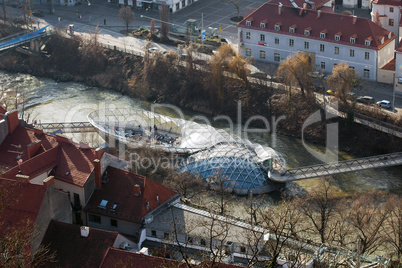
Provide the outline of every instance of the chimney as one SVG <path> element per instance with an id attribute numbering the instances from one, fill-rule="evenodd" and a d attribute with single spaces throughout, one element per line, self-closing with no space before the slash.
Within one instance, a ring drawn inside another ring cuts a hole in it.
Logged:
<path id="1" fill-rule="evenodd" d="M 32 158 L 38 150 L 40 148 L 41 144 L 41 140 L 38 140 L 28 145 L 27 146 L 27 153 L 28 159 Z"/>
<path id="2" fill-rule="evenodd" d="M 104 153 L 104 148 L 100 146 L 101 147 L 96 148 L 95 153 L 96 160 L 97 159 L 101 159 Z"/>
<path id="3" fill-rule="evenodd" d="M 159 205 L 159 196 L 156 196 L 156 200 Z"/>
<path id="4" fill-rule="evenodd" d="M 12 134 L 14 130 L 15 130 L 19 123 L 18 115 L 18 111 L 16 110 L 12 110 L 14 111 L 6 112 L 6 113 L 4 118 L 8 125 L 8 133 L 11 134 Z"/>
<path id="5" fill-rule="evenodd" d="M 95 187 L 99 189 L 100 187 L 101 189 L 101 168 L 100 161 L 99 159 L 95 159 L 93 163 L 94 167 L 95 179 Z"/>
<path id="6" fill-rule="evenodd" d="M 282 9 L 282 3 L 279 3 L 278 8 L 278 14 L 281 15 Z"/>
<path id="7" fill-rule="evenodd" d="M 43 184 L 46 188 L 47 187 L 53 184 L 54 182 L 54 176 L 51 176 L 47 177 L 44 181 L 43 179 Z"/>
<path id="8" fill-rule="evenodd" d="M 34 128 L 34 133 L 39 136 L 43 135 L 43 130 L 41 129 Z"/>
<path id="9" fill-rule="evenodd" d="M 353 15 L 353 24 L 355 24 L 357 20 L 357 16 L 355 15 Z"/>
<path id="10" fill-rule="evenodd" d="M 317 10 L 317 18 L 320 18 L 321 14 L 321 10 Z"/>
<path id="11" fill-rule="evenodd" d="M 80 227 L 81 237 L 87 238 L 89 235 L 89 227 L 85 226 L 82 226 Z"/>

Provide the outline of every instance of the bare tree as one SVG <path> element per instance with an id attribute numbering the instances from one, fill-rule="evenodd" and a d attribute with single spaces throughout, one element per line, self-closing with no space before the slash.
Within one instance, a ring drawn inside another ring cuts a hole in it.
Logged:
<path id="1" fill-rule="evenodd" d="M 169 40 L 169 32 L 170 28 L 169 19 L 169 7 L 167 4 L 163 4 L 161 5 L 160 14 L 160 19 L 161 23 L 160 36 L 162 42 L 165 42 Z"/>
<path id="2" fill-rule="evenodd" d="M 150 32 L 151 38 L 152 40 L 153 36 L 156 36 L 156 32 L 155 21 L 153 18 L 150 23 Z"/>
<path id="3" fill-rule="evenodd" d="M 6 8 L 8 0 L 1 0 L 1 3 L 3 15 L 3 20 L 5 23 L 7 19 L 6 14 Z"/>
<path id="4" fill-rule="evenodd" d="M 358 73 L 354 69 L 350 68 L 348 64 L 342 62 L 334 67 L 331 75 L 327 77 L 327 82 L 331 89 L 337 92 L 337 96 L 345 103 L 348 95 L 348 93 L 352 91 L 353 86 L 357 86 L 358 82 Z"/>
<path id="5" fill-rule="evenodd" d="M 392 195 L 388 200 L 386 206 L 390 207 L 390 212 L 384 223 L 382 227 L 382 232 L 384 236 L 386 243 L 391 246 L 392 250 L 391 253 L 391 257 L 400 265 L 402 262 L 402 198 L 396 195 Z"/>
<path id="6" fill-rule="evenodd" d="M 290 57 L 280 63 L 277 73 L 277 77 L 283 77 L 284 81 L 290 84 L 296 83 L 300 89 L 304 97 L 305 93 L 310 98 L 312 94 L 312 82 L 309 73 L 312 69 L 310 59 L 308 55 L 302 52 L 301 52 L 290 55 Z"/>
<path id="7" fill-rule="evenodd" d="M 376 12 L 374 16 L 374 20 L 373 22 L 380 26 L 382 26 L 381 20 L 380 19 L 380 15 L 377 9 Z"/>
<path id="8" fill-rule="evenodd" d="M 336 209 L 335 193 L 332 184 L 332 179 L 326 178 L 321 180 L 319 185 L 305 196 L 304 198 L 297 197 L 297 203 L 300 210 L 312 224 L 312 229 L 313 233 L 318 233 L 321 243 L 326 243 L 329 237 L 333 236 L 330 234 L 333 230 L 329 227 L 329 223 L 335 213 Z"/>
<path id="9" fill-rule="evenodd" d="M 164 185 L 169 188 L 181 194 L 185 199 L 190 199 L 199 194 L 203 191 L 203 179 L 186 172 L 175 172 L 177 173 L 172 173 L 168 175 L 168 176 L 164 181 Z"/>
<path id="10" fill-rule="evenodd" d="M 243 0 L 229 0 L 231 4 L 232 3 L 234 5 L 237 11 L 237 18 L 239 21 L 241 17 L 240 14 L 240 5 L 242 1 Z"/>
<path id="11" fill-rule="evenodd" d="M 53 0 L 46 0 L 47 7 L 50 14 L 54 13 L 53 12 Z"/>
<path id="12" fill-rule="evenodd" d="M 125 24 L 127 32 L 128 32 L 128 28 L 131 22 L 135 19 L 134 14 L 130 6 L 124 6 L 120 8 L 118 16 L 121 21 Z"/>

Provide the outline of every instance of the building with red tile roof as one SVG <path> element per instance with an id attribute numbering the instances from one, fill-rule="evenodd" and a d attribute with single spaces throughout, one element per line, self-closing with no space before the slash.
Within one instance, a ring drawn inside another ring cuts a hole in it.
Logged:
<path id="1" fill-rule="evenodd" d="M 95 190 L 84 210 L 87 214 L 89 226 L 107 230 L 117 231 L 120 233 L 129 235 L 139 238 L 138 233 L 142 225 L 147 218 L 152 217 L 160 211 L 166 208 L 168 204 L 179 198 L 177 193 L 150 179 L 143 176 L 118 169 L 109 166 L 104 174 L 102 187 Z"/>
<path id="2" fill-rule="evenodd" d="M 371 19 L 374 22 L 377 18 L 382 27 L 392 32 L 397 36 L 395 44 L 395 48 L 398 46 L 400 37 L 401 19 L 402 11 L 401 13 L 402 4 L 402 0 L 371 0 L 372 4 Z M 378 18 L 375 17 L 378 15 Z"/>
<path id="3" fill-rule="evenodd" d="M 3 237 L 10 233 L 12 229 L 22 230 L 26 229 L 29 233 L 36 233 L 31 244 L 31 248 L 33 252 L 38 248 L 51 219 L 72 223 L 71 208 L 67 194 L 61 191 L 57 190 L 54 186 L 52 177 L 46 180 L 44 185 L 31 184 L 24 176 L 19 175 L 13 179 L 9 179 L 0 177 L 0 195 L 5 202 L 2 206 L 0 217 L 0 236 Z"/>
<path id="4" fill-rule="evenodd" d="M 51 253 L 56 253 L 56 262 L 50 262 L 43 266 L 46 267 L 100 267 L 101 264 L 104 257 L 111 247 L 118 247 L 123 244 L 134 247 L 136 245 L 129 239 L 116 232 L 106 231 L 88 227 L 81 227 L 77 225 L 64 223 L 52 220 L 50 223 L 42 242 L 42 245 L 48 247 Z"/>
<path id="5" fill-rule="evenodd" d="M 246 17 L 238 25 L 240 55 L 258 60 L 274 63 L 278 63 L 293 53 L 304 52 L 310 56 L 312 63 L 316 70 L 328 73 L 332 71 L 333 66 L 341 62 L 345 62 L 352 67 L 365 79 L 376 81 L 378 69 L 380 69 L 394 58 L 393 51 L 396 35 L 367 19 L 344 15 L 291 7 L 266 3 Z"/>

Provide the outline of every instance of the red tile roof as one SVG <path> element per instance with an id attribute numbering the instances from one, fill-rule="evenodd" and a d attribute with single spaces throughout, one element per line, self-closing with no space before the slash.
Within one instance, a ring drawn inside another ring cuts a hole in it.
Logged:
<path id="1" fill-rule="evenodd" d="M 56 258 L 57 262 L 53 263 L 47 263 L 44 267 L 99 267 L 108 249 L 113 246 L 119 233 L 115 232 L 105 231 L 93 228 L 90 228 L 88 237 L 81 237 L 80 226 L 60 222 L 52 220 L 42 241 L 42 245 L 49 246 L 50 252 L 56 252 Z"/>
<path id="2" fill-rule="evenodd" d="M 398 6 L 402 6 L 402 0 L 372 0 L 372 3 L 379 5 L 387 5 Z"/>
<path id="3" fill-rule="evenodd" d="M 32 184 L 24 180 L 13 180 L 4 178 L 0 178 L 0 186 L 2 198 L 5 202 L 5 209 L 0 214 L 0 233 L 7 231 L 8 226 L 12 227 L 17 226 L 27 220 L 29 220 L 33 227 L 39 213 L 45 195 L 47 190 L 46 186 L 40 185 Z"/>
<path id="4" fill-rule="evenodd" d="M 321 12 L 319 18 L 317 11 L 309 10 L 304 10 L 297 8 L 283 6 L 280 16 L 278 10 L 278 5 L 269 3 L 265 3 L 248 16 L 254 18 L 250 26 L 246 26 L 247 16 L 238 25 L 238 27 L 270 32 L 275 32 L 274 27 L 277 23 L 282 24 L 281 29 L 278 33 L 287 35 L 291 35 L 306 38 L 321 40 L 327 42 L 337 43 L 345 45 L 365 47 L 365 48 L 378 50 L 396 38 L 395 34 L 385 29 L 366 18 L 355 18 L 355 23 L 353 23 L 354 17 L 345 15 Z M 294 24 L 298 25 L 293 34 L 289 33 L 289 27 Z M 309 27 L 313 28 L 307 38 L 304 34 L 304 30 Z M 335 35 L 342 30 L 342 35 L 339 41 L 335 41 Z M 372 37 L 371 46 L 365 46 L 365 40 Z M 327 31 L 325 40 L 320 38 L 320 33 L 325 30 Z M 265 28 L 261 29 L 259 23 L 264 20 L 267 20 Z M 350 37 L 357 35 L 354 45 L 350 43 Z M 382 45 L 379 39 L 384 38 L 384 42 Z M 387 37 L 390 33 L 390 38 Z"/>
<path id="5" fill-rule="evenodd" d="M 386 70 L 395 71 L 396 61 L 395 57 L 394 59 L 393 59 L 381 68 L 381 69 Z"/>
<path id="6" fill-rule="evenodd" d="M 314 3 L 314 7 L 310 4 L 309 4 L 304 0 L 296 0 L 292 1 L 288 0 L 271 0 L 267 2 L 278 5 L 280 3 L 282 3 L 282 5 L 290 7 L 294 7 L 294 4 L 293 6 L 292 2 L 296 4 L 297 6 L 298 7 L 303 8 L 304 6 L 308 9 L 316 10 L 323 6 L 325 4 L 331 0 L 312 0 L 308 2 L 313 3 Z"/>
<path id="7" fill-rule="evenodd" d="M 17 126 L 14 132 L 8 135 L 0 146 L 0 165 L 10 168 L 17 165 L 17 160 L 21 159 L 24 161 L 28 160 L 28 151 L 27 146 L 34 142 L 41 141 L 41 145 L 36 154 L 38 154 L 44 151 L 48 150 L 57 145 L 56 138 L 49 135 L 46 135 L 37 131 L 20 126 Z"/>
<path id="8" fill-rule="evenodd" d="M 58 146 L 53 148 L 34 157 L 18 165 L 1 175 L 3 177 L 13 179 L 18 174 L 29 176 L 31 178 L 41 174 L 42 173 L 50 170 L 57 165 Z"/>
<path id="9" fill-rule="evenodd" d="M 54 174 L 55 178 L 56 179 L 79 186 L 83 186 L 87 181 L 94 169 L 93 162 L 95 158 L 95 150 L 92 148 L 85 149 L 81 149 L 77 148 L 77 144 L 70 142 L 59 142 L 59 147 L 57 161 L 57 167 Z"/>
<path id="10" fill-rule="evenodd" d="M 114 248 L 109 248 L 107 253 L 101 264 L 100 268 L 115 268 L 117 265 L 123 267 L 130 267 L 153 268 L 164 268 L 175 267 L 179 268 L 180 267 L 184 268 L 187 267 L 185 263 L 174 260 L 158 257 L 146 255 L 138 253 L 130 252 Z"/>
<path id="11" fill-rule="evenodd" d="M 141 222 L 142 218 L 156 208 L 177 194 L 177 193 L 150 179 L 142 176 L 118 169 L 109 166 L 106 171 L 109 177 L 109 181 L 102 185 L 101 189 L 95 190 L 85 209 L 86 211 L 134 222 Z M 107 200 L 108 202 L 106 208 L 100 208 L 99 206 L 102 200 Z M 114 204 L 118 204 L 115 209 L 111 210 Z"/>

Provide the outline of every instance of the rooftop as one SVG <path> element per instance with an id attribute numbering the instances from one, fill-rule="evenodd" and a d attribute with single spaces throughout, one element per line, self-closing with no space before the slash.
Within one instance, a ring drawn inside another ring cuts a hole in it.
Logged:
<path id="1" fill-rule="evenodd" d="M 402 6 L 402 1 L 400 0 L 372 0 L 372 3 L 379 5 L 387 5 L 398 6 Z"/>
<path id="2" fill-rule="evenodd" d="M 330 0 L 313 0 L 306 2 L 308 1 L 302 0 L 271 0 L 267 2 L 278 5 L 280 3 L 285 6 L 292 7 L 298 7 L 303 8 L 304 5 L 307 9 L 317 10 L 324 6 L 327 2 L 330 2 Z"/>
<path id="3" fill-rule="evenodd" d="M 104 184 L 103 183 L 101 188 L 94 191 L 85 209 L 86 211 L 134 222 L 141 222 L 142 218 L 149 213 L 177 194 L 177 193 L 146 177 L 118 169 L 109 166 L 106 170 L 105 174 L 108 176 L 108 182 Z"/>
<path id="4" fill-rule="evenodd" d="M 81 235 L 80 226 L 71 224 L 64 223 L 52 220 L 49 225 L 41 245 L 49 246 L 50 252 L 56 252 L 56 259 L 59 260 L 55 263 L 47 263 L 44 267 L 99 267 L 103 259 L 109 248 L 113 246 L 119 233 L 115 232 L 105 231 L 93 228 L 89 228 L 89 233 L 88 237 L 82 237 Z"/>
<path id="5" fill-rule="evenodd" d="M 238 27 L 269 32 L 275 32 L 292 36 L 307 38 L 346 45 L 363 47 L 369 49 L 380 49 L 396 38 L 395 34 L 385 29 L 368 19 L 354 16 L 344 15 L 331 13 L 319 12 L 312 10 L 282 6 L 270 3 L 265 3 L 249 15 L 244 18 L 238 25 Z M 281 26 L 277 32 L 275 29 L 275 25 Z M 290 27 L 294 28 L 294 34 L 289 31 Z M 265 23 L 265 27 L 261 28 L 261 23 Z M 339 36 L 339 41 L 335 40 L 335 36 Z M 370 42 L 368 47 L 366 44 L 366 40 Z M 352 36 L 354 38 L 352 43 L 351 40 Z M 307 34 L 304 30 L 308 30 Z"/>

